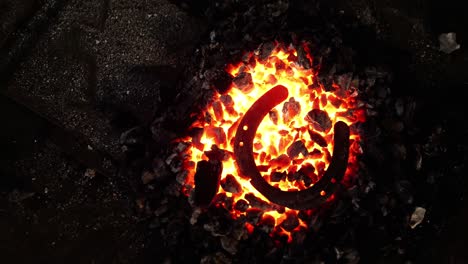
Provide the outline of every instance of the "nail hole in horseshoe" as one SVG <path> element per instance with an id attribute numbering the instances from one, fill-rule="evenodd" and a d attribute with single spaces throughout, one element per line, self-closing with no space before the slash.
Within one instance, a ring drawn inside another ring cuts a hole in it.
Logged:
<path id="1" fill-rule="evenodd" d="M 326 194 L 326 193 L 323 189 L 320 193 L 321 196 L 325 196 Z"/>
<path id="2" fill-rule="evenodd" d="M 243 147 L 241 146 L 244 146 L 244 142 L 240 142 L 239 145 L 239 146 Z"/>
<path id="3" fill-rule="evenodd" d="M 244 125 L 243 128 L 244 131 L 247 131 L 248 130 L 248 126 L 246 125 Z"/>

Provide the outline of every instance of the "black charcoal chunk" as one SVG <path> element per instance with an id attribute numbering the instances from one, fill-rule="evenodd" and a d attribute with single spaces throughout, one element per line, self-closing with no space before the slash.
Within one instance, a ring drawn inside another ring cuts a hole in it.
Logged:
<path id="1" fill-rule="evenodd" d="M 328 115 L 325 111 L 318 109 L 312 109 L 307 115 L 305 119 L 307 121 L 312 125 L 314 129 L 325 132 L 327 132 L 331 129 L 332 125 L 332 123 Z"/>
<path id="2" fill-rule="evenodd" d="M 236 87 L 237 88 L 241 90 L 242 92 L 247 93 L 248 93 L 253 90 L 254 86 L 251 74 L 246 72 L 243 72 L 236 76 L 233 81 Z"/>
<path id="3" fill-rule="evenodd" d="M 328 145 L 324 137 L 322 136 L 318 133 L 314 131 L 310 130 L 308 130 L 311 140 L 318 144 L 321 147 L 326 147 Z"/>
<path id="4" fill-rule="evenodd" d="M 289 146 L 287 150 L 287 153 L 290 159 L 295 159 L 301 152 L 304 157 L 305 157 L 308 155 L 308 151 L 303 141 L 299 140 L 297 141 L 296 141 Z"/>
<path id="5" fill-rule="evenodd" d="M 282 109 L 283 117 L 283 122 L 286 124 L 288 124 L 293 118 L 299 114 L 301 110 L 300 103 L 296 101 L 295 100 L 292 96 L 289 100 L 290 101 L 285 102 Z"/>
<path id="6" fill-rule="evenodd" d="M 286 175 L 286 174 L 282 172 L 278 172 L 274 171 L 276 172 L 271 173 L 270 178 L 270 182 L 278 182 L 284 179 L 285 179 Z"/>
<path id="7" fill-rule="evenodd" d="M 197 163 L 197 167 L 196 172 L 194 177 L 195 183 L 194 201 L 196 205 L 204 207 L 209 205 L 216 194 L 218 190 L 219 186 L 220 179 L 222 172 L 222 163 L 219 161 L 208 161 L 202 160 Z"/>
<path id="8" fill-rule="evenodd" d="M 229 174 L 221 181 L 221 185 L 223 189 L 227 192 L 234 193 L 236 194 L 241 192 L 242 191 L 242 187 L 241 186 L 238 182 L 233 175 Z"/>

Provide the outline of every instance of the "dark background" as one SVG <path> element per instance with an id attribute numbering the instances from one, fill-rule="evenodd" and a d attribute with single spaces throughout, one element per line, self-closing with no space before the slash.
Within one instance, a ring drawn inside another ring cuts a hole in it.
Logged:
<path id="1" fill-rule="evenodd" d="M 68 263 L 150 262 L 154 252 L 147 253 L 146 222 L 138 216 L 136 197 L 131 181 L 118 173 L 123 160 L 120 144 L 121 133 L 136 125 L 147 126 L 158 111 L 162 111 L 175 96 L 173 84 L 187 64 L 198 43 L 208 35 L 211 21 L 201 14 L 209 2 L 200 1 L 193 7 L 163 0 L 147 1 L 127 1 L 23 0 L 19 1 L 1 0 L 0 7 L 0 196 L 0 261 L 4 263 Z M 327 5 L 366 25 L 366 11 L 371 10 L 373 22 L 356 32 L 350 32 L 346 39 L 364 61 L 384 60 L 395 73 L 394 94 L 414 97 L 424 105 L 416 119 L 422 129 L 429 128 L 441 122 L 452 128 L 447 144 L 455 149 L 467 147 L 467 134 L 465 92 L 468 88 L 467 17 L 462 1 L 398 1 L 329 1 Z M 421 263 L 465 263 L 468 259 L 466 248 L 468 233 L 468 209 L 465 190 L 450 198 L 451 190 L 444 189 L 448 199 L 439 201 L 441 205 L 454 208 L 438 240 L 426 241 L 425 247 L 429 253 L 420 257 Z M 461 49 L 449 54 L 438 52 L 438 35 L 445 32 L 456 32 Z M 307 1 L 291 1 L 290 7 L 300 11 Z M 375 31 L 374 22 L 382 25 L 380 33 Z M 421 32 L 411 30 L 422 27 Z"/>

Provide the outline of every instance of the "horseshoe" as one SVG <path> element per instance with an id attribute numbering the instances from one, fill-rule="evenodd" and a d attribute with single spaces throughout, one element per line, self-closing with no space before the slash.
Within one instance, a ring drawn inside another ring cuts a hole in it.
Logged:
<path id="1" fill-rule="evenodd" d="M 255 102 L 245 114 L 240 122 L 234 140 L 234 156 L 240 174 L 249 178 L 252 186 L 265 196 L 270 202 L 293 209 L 301 210 L 306 209 L 310 209 L 322 204 L 333 194 L 344 175 L 347 167 L 349 151 L 349 127 L 342 121 L 337 122 L 334 127 L 334 142 L 333 155 L 330 164 L 327 169 L 322 178 L 311 187 L 307 189 L 299 191 L 283 191 L 270 185 L 262 176 L 257 168 L 253 155 L 253 140 L 259 125 L 271 109 L 288 98 L 289 93 L 287 88 L 281 85 L 277 85 L 268 91 Z"/>

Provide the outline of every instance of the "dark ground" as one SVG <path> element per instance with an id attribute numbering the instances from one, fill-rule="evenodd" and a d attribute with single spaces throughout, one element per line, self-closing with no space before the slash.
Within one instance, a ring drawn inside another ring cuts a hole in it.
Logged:
<path id="1" fill-rule="evenodd" d="M 151 256 L 160 252 L 147 252 L 145 232 L 147 223 L 136 212 L 135 186 L 118 172 L 124 161 L 119 142 L 121 133 L 136 125 L 147 126 L 156 114 L 167 106 L 176 94 L 172 85 L 186 65 L 200 40 L 207 37 L 210 24 L 196 10 L 188 13 L 174 4 L 164 0 L 146 1 L 10 0 L 0 0 L 0 114 L 2 122 L 0 129 L 0 263 L 136 263 L 151 262 Z M 460 132 L 452 140 L 454 145 L 466 146 L 466 105 L 463 91 L 468 89 L 468 35 L 465 11 L 456 0 L 442 1 L 336 1 L 328 4 L 360 18 L 363 24 L 369 24 L 369 32 L 363 30 L 362 35 L 376 34 L 383 44 L 400 51 L 397 56 L 389 54 L 387 63 L 395 70 L 396 82 L 403 84 L 394 93 L 414 96 L 426 104 L 426 112 L 420 114 L 420 123 L 428 126 L 444 119 L 452 126 L 460 126 Z M 421 256 L 421 263 L 467 263 L 468 208 L 466 199 L 456 202 L 453 216 L 438 241 L 427 241 L 427 253 Z M 438 34 L 455 31 L 462 48 L 448 55 L 426 47 L 437 42 Z M 374 48 L 360 42 L 361 36 L 356 34 L 353 46 L 357 49 L 367 50 L 371 61 Z M 400 263 L 389 260 L 381 263 Z M 412 30 L 421 27 L 425 30 Z"/>

